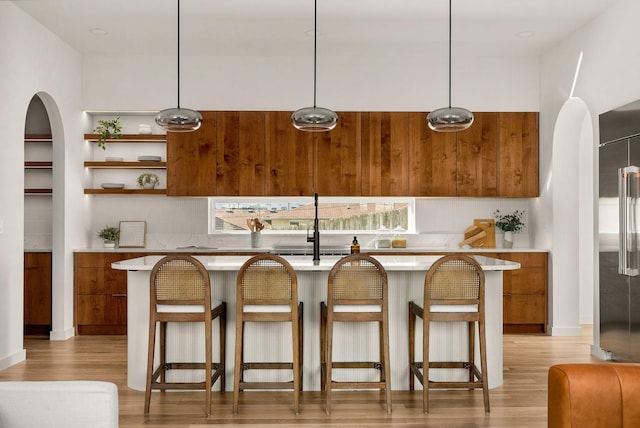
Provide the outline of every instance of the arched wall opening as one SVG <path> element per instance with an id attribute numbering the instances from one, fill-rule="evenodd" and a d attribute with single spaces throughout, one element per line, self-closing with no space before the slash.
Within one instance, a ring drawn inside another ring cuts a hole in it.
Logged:
<path id="1" fill-rule="evenodd" d="M 594 147 L 592 119 L 587 106 L 580 98 L 571 98 L 565 102 L 558 115 L 553 136 L 552 161 L 553 180 L 552 213 L 552 255 L 549 312 L 552 336 L 581 336 L 581 324 L 593 324 L 594 253 L 593 227 L 594 223 L 593 202 L 594 176 Z"/>

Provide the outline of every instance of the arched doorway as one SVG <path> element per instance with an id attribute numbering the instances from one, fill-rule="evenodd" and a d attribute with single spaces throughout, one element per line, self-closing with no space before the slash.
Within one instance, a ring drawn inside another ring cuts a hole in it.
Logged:
<path id="1" fill-rule="evenodd" d="M 24 206 L 25 218 L 25 234 L 35 230 L 43 235 L 36 238 L 31 236 L 32 241 L 25 242 L 25 251 L 30 248 L 27 247 L 36 245 L 46 250 L 48 244 L 51 254 L 51 317 L 49 337 L 54 340 L 65 340 L 64 334 L 55 334 L 56 330 L 64 330 L 64 322 L 67 293 L 64 287 L 64 271 L 65 267 L 64 254 L 64 135 L 61 116 L 57 104 L 50 94 L 43 92 L 38 92 L 31 100 L 38 105 L 37 110 L 32 111 L 28 108 L 27 114 L 36 112 L 42 121 L 44 116 L 48 118 L 50 134 L 50 159 L 43 159 L 43 162 L 50 162 L 49 177 L 50 187 L 44 187 L 40 189 L 50 189 L 49 197 L 49 207 L 45 208 L 46 215 L 42 216 L 48 218 L 50 230 L 44 230 L 44 223 L 37 226 L 33 229 L 27 229 L 26 220 L 30 207 L 26 201 Z M 38 204 L 44 207 L 47 202 L 39 200 Z M 27 121 L 25 121 L 25 131 L 32 129 L 27 127 Z M 25 151 L 25 162 L 29 159 Z M 37 180 L 43 180 L 42 176 Z M 35 216 L 37 222 L 37 212 Z"/>
<path id="2" fill-rule="evenodd" d="M 595 152 L 592 121 L 587 105 L 580 98 L 569 98 L 559 112 L 554 130 L 552 156 L 553 185 L 552 222 L 552 297 L 550 305 L 550 314 L 552 322 L 552 334 L 562 336 L 579 336 L 581 332 L 580 324 L 593 324 L 594 268 L 595 264 L 593 236 L 594 214 L 593 204 L 594 186 L 594 156 Z"/>

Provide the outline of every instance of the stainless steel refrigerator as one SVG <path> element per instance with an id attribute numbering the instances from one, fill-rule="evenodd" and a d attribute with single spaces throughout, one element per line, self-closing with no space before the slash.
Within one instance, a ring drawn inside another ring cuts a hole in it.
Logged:
<path id="1" fill-rule="evenodd" d="M 613 360 L 630 361 L 640 361 L 640 243 L 639 239 L 640 227 L 640 102 L 637 102 L 600 115 L 599 180 L 599 273 L 600 345 L 603 350 L 611 351 Z"/>

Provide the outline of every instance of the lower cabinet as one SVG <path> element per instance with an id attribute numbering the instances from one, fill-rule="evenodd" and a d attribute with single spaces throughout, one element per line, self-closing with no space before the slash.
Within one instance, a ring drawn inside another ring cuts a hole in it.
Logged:
<path id="1" fill-rule="evenodd" d="M 548 289 L 547 285 L 548 271 L 547 259 L 548 255 L 546 252 L 525 253 L 498 253 L 497 258 L 508 260 L 520 263 L 521 269 L 503 272 L 503 333 L 538 333 L 547 334 L 547 313 Z"/>
<path id="2" fill-rule="evenodd" d="M 52 257 L 51 252 L 24 252 L 24 334 L 29 335 L 48 335 L 51 330 L 52 318 L 52 294 L 51 265 Z"/>
<path id="3" fill-rule="evenodd" d="M 144 254 L 88 252 L 87 253 L 74 253 L 74 270 L 75 318 L 76 334 L 81 335 L 125 335 L 127 328 L 127 290 L 126 271 L 113 270 L 110 263 L 144 255 Z"/>

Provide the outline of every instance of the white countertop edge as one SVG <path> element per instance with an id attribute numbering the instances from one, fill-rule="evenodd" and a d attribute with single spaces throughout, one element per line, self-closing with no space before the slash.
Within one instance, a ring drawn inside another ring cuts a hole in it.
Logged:
<path id="1" fill-rule="evenodd" d="M 176 253 L 262 253 L 272 252 L 272 247 L 251 248 L 245 247 L 231 247 L 209 248 L 204 247 L 200 248 L 183 248 L 175 249 L 143 248 L 92 248 L 74 249 L 73 252 L 140 253 L 155 253 L 159 254 Z M 412 253 L 417 252 L 449 254 L 454 253 L 513 253 L 536 252 L 549 252 L 549 249 L 522 248 L 471 248 L 467 249 L 461 248 L 416 247 L 409 247 L 407 248 L 361 248 L 361 252 L 374 254 L 391 252 L 398 253 Z M 29 250 L 25 249 L 25 252 L 52 251 L 50 250 Z"/>
<path id="2" fill-rule="evenodd" d="M 384 266 L 387 271 L 426 271 L 434 261 L 441 257 L 440 255 L 422 256 L 401 256 L 381 256 L 375 257 Z M 209 271 L 229 271 L 238 270 L 250 256 L 196 256 Z M 310 256 L 284 256 L 296 271 L 329 271 L 342 256 L 329 256 L 321 257 L 319 265 L 314 265 Z M 112 269 L 132 271 L 149 271 L 164 256 L 160 255 L 152 255 L 112 263 Z M 519 263 L 482 256 L 474 256 L 484 271 L 499 271 L 520 269 Z"/>

